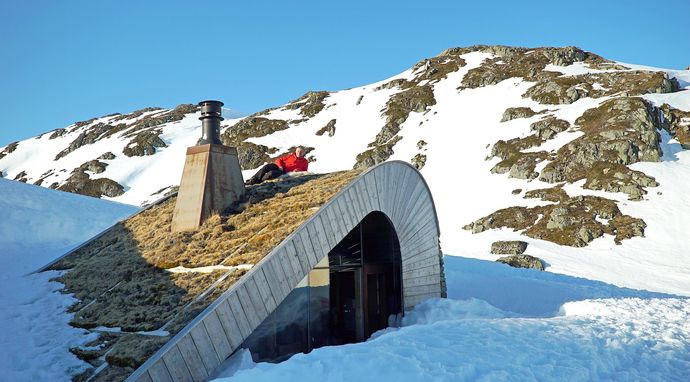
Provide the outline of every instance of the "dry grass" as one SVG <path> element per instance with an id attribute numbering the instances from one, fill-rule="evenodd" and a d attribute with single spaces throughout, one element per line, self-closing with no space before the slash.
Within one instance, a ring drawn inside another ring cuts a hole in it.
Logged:
<path id="1" fill-rule="evenodd" d="M 172 198 L 141 213 L 117 225 L 107 233 L 58 262 L 52 269 L 68 270 L 56 280 L 65 284 L 64 293 L 72 293 L 79 300 L 70 309 L 75 313 L 71 325 L 89 329 L 99 326 L 118 327 L 127 332 L 108 342 L 110 369 L 134 368 L 142 363 L 169 339 L 136 335 L 131 332 L 156 330 L 162 327 L 174 335 L 242 276 L 246 271 L 217 271 L 209 273 L 172 273 L 166 270 L 177 266 L 194 267 L 222 265 L 256 264 L 362 171 L 354 170 L 326 175 L 310 175 L 286 178 L 249 187 L 246 199 L 232 208 L 208 219 L 198 231 L 189 233 L 171 233 L 171 220 L 176 198 Z M 227 275 L 220 284 L 203 298 L 198 298 L 216 281 Z M 121 375 L 113 369 L 103 375 Z"/>

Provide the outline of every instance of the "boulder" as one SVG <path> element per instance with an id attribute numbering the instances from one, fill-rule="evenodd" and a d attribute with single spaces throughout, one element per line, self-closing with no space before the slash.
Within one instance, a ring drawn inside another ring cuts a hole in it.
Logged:
<path id="1" fill-rule="evenodd" d="M 336 119 L 331 119 L 327 124 L 316 132 L 317 137 L 318 136 L 322 136 L 324 133 L 328 133 L 329 138 L 330 137 L 334 136 L 336 129 Z"/>
<path id="2" fill-rule="evenodd" d="M 502 117 L 501 122 L 504 122 L 520 118 L 528 118 L 539 113 L 535 112 L 535 111 L 528 107 L 512 107 L 505 110 Z"/>
<path id="3" fill-rule="evenodd" d="M 543 272 L 544 268 L 544 265 L 541 259 L 530 255 L 518 254 L 499 258 L 495 261 L 506 264 L 513 267 L 520 268 L 537 269 Z"/>
<path id="4" fill-rule="evenodd" d="M 155 154 L 157 148 L 167 147 L 167 145 L 159 136 L 162 132 L 149 130 L 138 134 L 126 145 L 122 152 L 129 157 L 151 155 Z"/>
<path id="5" fill-rule="evenodd" d="M 274 154 L 278 149 L 266 147 L 268 146 L 255 144 L 247 141 L 243 141 L 238 143 L 236 147 L 238 151 L 238 158 L 241 168 L 245 170 L 257 168 L 267 162 L 271 162 L 270 155 Z"/>
<path id="6" fill-rule="evenodd" d="M 567 208 L 563 207 L 555 207 L 551 212 L 548 217 L 546 228 L 550 230 L 555 229 L 562 230 L 567 228 L 573 224 L 574 222 L 573 218 L 571 217 Z"/>
<path id="7" fill-rule="evenodd" d="M 524 253 L 529 243 L 522 241 L 497 241 L 491 244 L 491 253 L 494 254 L 512 254 L 510 255 L 522 254 Z"/>
<path id="8" fill-rule="evenodd" d="M 100 198 L 103 196 L 112 197 L 121 196 L 124 192 L 124 187 L 113 180 L 106 178 L 91 179 L 89 175 L 80 167 L 75 169 L 72 174 L 63 184 L 58 187 L 58 190 L 80 194 Z"/>
<path id="9" fill-rule="evenodd" d="M 97 159 L 110 160 L 115 159 L 115 155 L 111 152 L 106 152 L 97 158 Z"/>
<path id="10" fill-rule="evenodd" d="M 557 134 L 566 130 L 570 127 L 570 123 L 564 120 L 560 119 L 550 116 L 539 121 L 535 122 L 530 125 L 530 129 L 535 132 L 540 139 L 547 140 L 553 138 Z"/>
<path id="11" fill-rule="evenodd" d="M 584 61 L 587 57 L 587 53 L 577 47 L 571 46 L 560 48 L 544 48 L 541 53 L 548 58 L 551 63 L 558 66 L 567 66 L 571 65 L 575 62 L 579 62 Z"/>
<path id="12" fill-rule="evenodd" d="M 100 173 L 104 172 L 108 164 L 101 162 L 98 160 L 93 160 L 86 162 L 79 167 L 81 170 L 85 171 L 89 171 L 97 174 Z"/>

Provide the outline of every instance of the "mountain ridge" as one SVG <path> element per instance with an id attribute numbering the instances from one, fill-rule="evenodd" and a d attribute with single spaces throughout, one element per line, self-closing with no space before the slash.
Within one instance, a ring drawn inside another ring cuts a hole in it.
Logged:
<path id="1" fill-rule="evenodd" d="M 402 159 L 415 165 L 428 180 L 439 206 L 444 250 L 483 259 L 489 257 L 487 241 L 498 239 L 528 239 L 532 253 L 545 257 L 555 271 L 572 272 L 559 264 L 570 263 L 580 247 L 597 248 L 595 252 L 640 253 L 638 238 L 653 242 L 663 219 L 648 212 L 650 205 L 684 203 L 682 184 L 666 178 L 665 171 L 688 174 L 685 151 L 690 145 L 690 72 L 656 69 L 615 62 L 575 47 L 553 48 L 524 48 L 482 45 L 447 49 L 434 57 L 424 59 L 400 74 L 372 84 L 339 91 L 312 91 L 282 106 L 270 108 L 239 119 L 226 120 L 222 125 L 222 142 L 237 147 L 245 177 L 263 164 L 299 145 L 306 146 L 314 173 L 366 167 L 391 159 Z M 181 105 L 173 109 L 143 109 L 128 114 L 110 115 L 78 123 L 0 149 L 0 170 L 10 178 L 142 206 L 172 190 L 179 181 L 186 147 L 194 145 L 201 131 L 195 105 Z M 672 237 L 667 243 L 670 253 L 663 263 L 677 257 L 681 244 Z M 631 285 L 620 275 L 606 280 L 622 285 Z M 690 288 L 685 282 L 677 288 L 687 295 Z M 685 219 L 672 212 L 673 219 L 683 223 Z M 663 159 L 673 152 L 677 160 Z"/>

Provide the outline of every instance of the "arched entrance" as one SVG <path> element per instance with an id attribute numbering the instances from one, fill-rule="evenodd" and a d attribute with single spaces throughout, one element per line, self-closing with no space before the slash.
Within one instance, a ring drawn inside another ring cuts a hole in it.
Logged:
<path id="1" fill-rule="evenodd" d="M 388 218 L 382 212 L 371 212 L 329 253 L 329 263 L 330 293 L 329 297 L 331 330 L 334 344 L 340 344 L 364 341 L 374 332 L 389 326 L 389 318 L 402 313 L 401 262 L 399 243 L 394 229 Z"/>
<path id="2" fill-rule="evenodd" d="M 403 313 L 402 283 L 400 245 L 393 225 L 385 214 L 377 211 L 370 213 L 341 240 L 309 273 L 245 341 L 242 347 L 250 350 L 255 362 L 279 362 L 296 353 L 302 352 L 307 353 L 318 347 L 365 341 L 374 332 L 389 326 L 391 320 L 398 318 Z"/>

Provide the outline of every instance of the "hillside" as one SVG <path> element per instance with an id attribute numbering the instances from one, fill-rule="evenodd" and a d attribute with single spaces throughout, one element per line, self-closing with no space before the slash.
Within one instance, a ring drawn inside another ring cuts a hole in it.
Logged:
<path id="1" fill-rule="evenodd" d="M 51 271 L 38 274 L 32 273 L 81 243 L 137 211 L 136 207 L 38 187 L 4 179 L 0 179 L 0 279 L 0 298 L 3 308 L 0 312 L 0 380 L 14 381 L 31 380 L 66 380 L 77 370 L 84 368 L 84 364 L 68 351 L 69 347 L 79 345 L 96 337 L 85 330 L 69 326 L 70 316 L 65 310 L 77 301 L 70 295 L 58 293 L 62 285 L 51 280 L 62 273 Z"/>
<path id="2" fill-rule="evenodd" d="M 577 48 L 516 48 L 497 46 L 477 46 L 449 49 L 434 57 L 422 60 L 404 72 L 378 83 L 335 92 L 310 92 L 287 104 L 223 123 L 223 142 L 238 147 L 245 177 L 263 163 L 301 143 L 309 148 L 310 170 L 317 173 L 369 166 L 387 159 L 401 159 L 416 165 L 428 181 L 438 205 L 444 253 L 495 260 L 488 250 L 497 240 L 522 240 L 528 243 L 527 253 L 543 258 L 549 271 L 600 280 L 628 287 L 690 295 L 689 263 L 683 247 L 690 191 L 681 180 L 690 175 L 690 158 L 686 150 L 690 142 L 690 71 L 663 70 L 615 62 Z M 150 109 L 96 118 L 10 145 L 0 150 L 0 169 L 7 178 L 139 205 L 158 198 L 178 183 L 186 147 L 195 143 L 200 134 L 195 105 L 181 105 L 172 110 Z"/>

